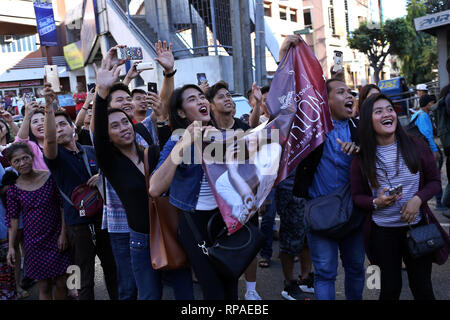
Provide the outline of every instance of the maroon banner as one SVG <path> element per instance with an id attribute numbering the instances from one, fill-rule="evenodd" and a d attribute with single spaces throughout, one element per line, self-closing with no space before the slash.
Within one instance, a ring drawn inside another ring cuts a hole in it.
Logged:
<path id="1" fill-rule="evenodd" d="M 273 187 L 287 177 L 303 159 L 325 140 L 325 136 L 332 128 L 325 79 L 320 64 L 307 44 L 302 41 L 295 48 L 291 48 L 283 59 L 274 77 L 266 101 L 272 119 L 247 133 L 239 132 L 216 133 L 212 142 L 203 142 L 203 164 L 210 186 L 230 234 L 236 231 L 252 217 L 263 204 Z"/>

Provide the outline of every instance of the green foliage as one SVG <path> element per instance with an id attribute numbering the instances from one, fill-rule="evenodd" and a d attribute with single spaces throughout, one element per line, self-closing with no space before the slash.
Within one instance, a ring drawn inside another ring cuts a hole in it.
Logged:
<path id="1" fill-rule="evenodd" d="M 408 84 L 415 84 L 428 82 L 434 80 L 435 76 L 432 72 L 433 69 L 437 69 L 437 46 L 436 39 L 432 36 L 423 32 L 415 32 L 414 19 L 425 15 L 432 12 L 438 12 L 444 5 L 448 5 L 448 2 L 431 0 L 427 1 L 421 0 L 408 0 L 406 21 L 410 30 L 411 30 L 412 35 L 407 46 L 407 50 L 399 56 L 402 62 L 402 73 Z"/>
<path id="2" fill-rule="evenodd" d="M 385 64 L 385 60 L 388 55 L 406 55 L 408 47 L 408 42 L 411 38 L 412 31 L 404 18 L 398 18 L 393 20 L 387 20 L 379 29 L 370 27 L 365 23 L 363 23 L 349 36 L 348 41 L 350 48 L 355 49 L 367 55 L 371 66 L 375 71 L 375 80 L 378 84 L 379 78 L 379 74 Z"/>

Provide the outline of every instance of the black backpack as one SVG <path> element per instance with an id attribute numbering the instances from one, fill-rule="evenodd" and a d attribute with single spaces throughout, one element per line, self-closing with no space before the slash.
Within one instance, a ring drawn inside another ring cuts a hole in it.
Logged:
<path id="1" fill-rule="evenodd" d="M 417 137 L 423 139 L 428 145 L 428 142 L 426 138 L 420 131 L 416 124 L 417 118 L 418 120 L 419 114 L 414 120 L 407 125 L 405 126 L 405 130 L 409 135 Z"/>
<path id="2" fill-rule="evenodd" d="M 437 102 L 432 108 L 436 123 L 437 127 L 437 134 L 444 148 L 445 149 L 450 148 L 450 117 L 446 109 L 445 97 Z"/>

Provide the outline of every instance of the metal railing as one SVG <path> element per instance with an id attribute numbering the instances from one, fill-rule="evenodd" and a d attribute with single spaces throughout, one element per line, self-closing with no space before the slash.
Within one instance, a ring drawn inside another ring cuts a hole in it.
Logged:
<path id="1" fill-rule="evenodd" d="M 232 45 L 229 1 L 217 0 L 171 0 L 166 3 L 167 12 L 161 14 L 167 14 L 167 18 L 169 25 L 170 41 L 174 43 L 173 53 L 185 53 L 189 56 L 226 55 L 231 55 L 232 51 Z M 130 27 L 136 26 L 139 29 L 133 22 L 133 18 L 139 14 L 141 17 L 143 12 L 132 11 L 132 7 L 137 0 L 107 0 L 112 2 L 116 9 L 120 11 Z M 160 22 L 164 20 L 159 16 L 160 10 L 157 0 L 144 1 L 144 6 L 154 6 L 156 24 L 151 27 L 159 37 L 163 36 L 160 32 L 161 27 Z M 150 8 L 148 7 L 143 10 L 147 13 Z"/>
<path id="2" fill-rule="evenodd" d="M 46 64 L 47 66 L 48 62 L 47 57 L 40 57 L 38 58 L 25 58 L 18 62 L 17 64 L 10 68 L 10 70 L 18 69 L 37 68 L 43 68 Z M 54 66 L 55 65 L 64 67 L 67 66 L 64 56 L 55 56 L 51 57 L 51 62 Z"/>
<path id="3" fill-rule="evenodd" d="M 156 51 L 155 47 L 153 43 L 140 29 L 134 22 L 131 18 L 130 14 L 122 9 L 122 7 L 120 3 L 119 3 L 115 0 L 106 0 L 108 4 L 110 4 L 119 14 L 122 17 L 123 21 L 127 23 L 131 31 L 135 33 L 139 39 L 141 44 L 145 45 L 149 50 L 151 52 L 156 56 Z M 128 6 L 128 0 L 126 0 L 127 4 L 127 8 Z"/>

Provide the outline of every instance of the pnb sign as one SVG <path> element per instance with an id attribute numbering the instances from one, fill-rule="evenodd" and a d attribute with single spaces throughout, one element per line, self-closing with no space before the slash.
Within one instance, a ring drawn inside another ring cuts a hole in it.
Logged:
<path id="1" fill-rule="evenodd" d="M 421 17 L 414 19 L 414 20 L 416 31 L 421 31 L 430 29 L 450 24 L 450 10 L 446 10 L 448 11 L 443 11 L 438 13 Z"/>

